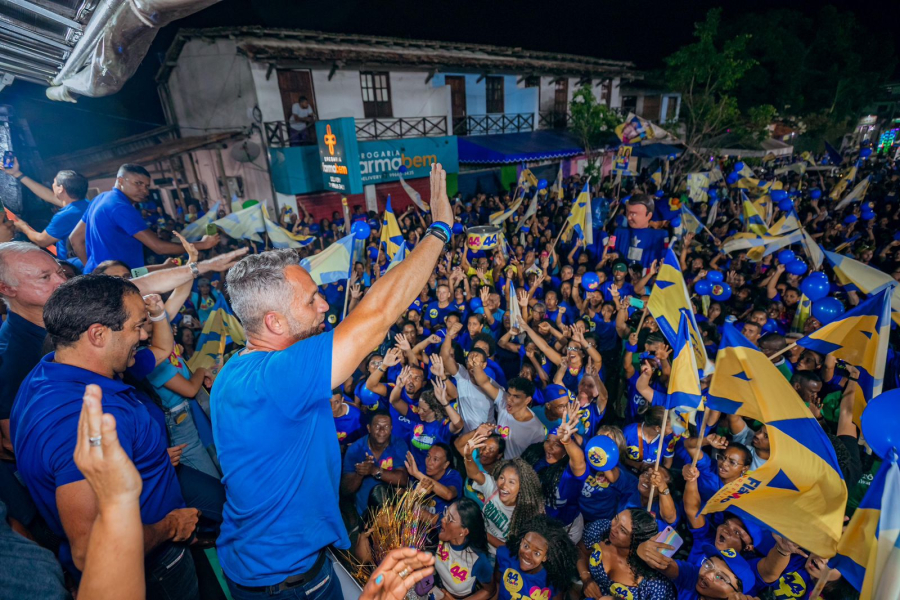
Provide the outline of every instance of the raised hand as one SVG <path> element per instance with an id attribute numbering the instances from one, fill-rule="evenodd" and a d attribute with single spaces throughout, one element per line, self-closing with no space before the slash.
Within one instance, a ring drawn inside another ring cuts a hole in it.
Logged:
<path id="1" fill-rule="evenodd" d="M 664 493 L 668 488 L 666 481 L 661 472 L 656 470 L 652 470 L 650 476 L 650 481 L 651 485 L 657 489 L 660 493 Z"/>
<path id="2" fill-rule="evenodd" d="M 786 554 L 797 554 L 804 557 L 808 557 L 808 554 L 798 545 L 787 538 L 778 534 L 772 533 L 773 537 L 776 543 L 776 546 L 781 553 Z"/>
<path id="3" fill-rule="evenodd" d="M 197 248 L 193 244 L 189 242 L 183 237 L 181 233 L 177 232 L 173 232 L 182 244 L 185 250 L 188 255 L 188 263 L 196 263 L 198 259 L 199 255 Z"/>
<path id="4" fill-rule="evenodd" d="M 405 466 L 410 476 L 415 478 L 420 479 L 423 475 L 419 470 L 415 459 L 411 452 L 407 451 L 405 461 Z"/>
<path id="5" fill-rule="evenodd" d="M 432 375 L 438 378 L 443 378 L 445 375 L 445 371 L 444 364 L 442 358 L 439 354 L 430 354 L 430 367 Z"/>
<path id="6" fill-rule="evenodd" d="M 405 352 L 411 350 L 410 344 L 406 336 L 401 333 L 396 334 L 394 339 L 397 346 L 400 350 Z"/>
<path id="7" fill-rule="evenodd" d="M 683 478 L 686 482 L 695 481 L 699 479 L 699 471 L 696 467 L 689 464 L 685 464 L 682 470 L 682 474 Z"/>
<path id="8" fill-rule="evenodd" d="M 712 433 L 706 437 L 706 441 L 714 448 L 721 450 L 725 450 L 728 446 L 728 440 L 723 436 Z"/>
<path id="9" fill-rule="evenodd" d="M 371 575 L 368 582 L 363 590 L 359 600 L 404 600 L 407 593 L 415 584 L 434 573 L 434 556 L 425 552 L 418 551 L 413 548 L 400 548 L 391 551 Z"/>
<path id="10" fill-rule="evenodd" d="M 527 310 L 529 298 L 528 299 L 528 294 L 525 290 L 521 289 L 516 289 L 517 301 L 523 312 Z"/>
<path id="11" fill-rule="evenodd" d="M 490 289 L 485 286 L 480 290 L 479 294 L 482 301 L 482 305 L 486 308 L 488 303 L 490 294 Z"/>
<path id="12" fill-rule="evenodd" d="M 203 261 L 201 264 L 205 270 L 220 272 L 226 271 L 239 261 L 244 255 L 248 253 L 249 248 L 245 247 L 220 255 L 208 260 Z"/>
<path id="13" fill-rule="evenodd" d="M 396 385 L 399 387 L 404 387 L 408 382 L 411 373 L 411 369 L 409 365 L 407 365 L 402 368 L 400 373 L 396 380 Z"/>
<path id="14" fill-rule="evenodd" d="M 143 297 L 144 303 L 150 317 L 155 318 L 164 313 L 165 308 L 164 304 L 159 294 L 149 294 Z"/>
<path id="15" fill-rule="evenodd" d="M 447 394 L 447 390 L 446 381 L 439 379 L 434 381 L 434 390 L 435 396 L 438 401 L 441 405 L 446 407 L 450 403 Z"/>
<path id="16" fill-rule="evenodd" d="M 442 342 L 442 340 L 440 336 L 436 334 L 431 334 L 428 339 L 429 344 L 438 344 Z"/>
<path id="17" fill-rule="evenodd" d="M 440 163 L 432 163 L 431 167 L 430 182 L 431 194 L 430 205 L 433 222 L 442 222 L 452 227 L 454 218 L 453 211 L 448 198 L 446 184 L 446 173 Z"/>
<path id="18" fill-rule="evenodd" d="M 361 286 L 358 283 L 351 285 L 350 290 L 351 298 L 355 300 L 362 298 L 363 294 Z"/>
<path id="19" fill-rule="evenodd" d="M 461 332 L 463 328 L 462 323 L 454 323 L 447 329 L 447 336 L 451 338 L 451 339 L 455 339 Z"/>
<path id="20" fill-rule="evenodd" d="M 382 364 L 383 368 L 387 368 L 395 366 L 401 362 L 401 351 L 398 347 L 394 347 L 387 351 L 384 357 Z"/>

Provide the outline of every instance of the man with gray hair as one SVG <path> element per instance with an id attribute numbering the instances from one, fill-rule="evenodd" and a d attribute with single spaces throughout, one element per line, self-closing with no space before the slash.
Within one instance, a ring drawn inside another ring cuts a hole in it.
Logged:
<path id="1" fill-rule="evenodd" d="M 217 544 L 219 559 L 233 599 L 263 598 L 290 590 L 311 600 L 343 597 L 325 548 L 331 544 L 346 549 L 350 543 L 338 509 L 341 457 L 330 402 L 333 389 L 339 387 L 356 369 L 366 355 L 383 341 L 391 326 L 423 289 L 449 237 L 453 216 L 446 192 L 446 174 L 438 163 L 431 171 L 431 212 L 434 221 L 413 252 L 374 284 L 356 308 L 332 331 L 323 334 L 325 316 L 329 307 L 313 279 L 290 250 L 278 250 L 246 257 L 228 274 L 227 283 L 233 309 L 247 332 L 247 349 L 229 360 L 218 375 L 211 397 L 213 431 L 226 489 L 224 518 Z M 381 465 L 387 472 L 393 465 Z"/>

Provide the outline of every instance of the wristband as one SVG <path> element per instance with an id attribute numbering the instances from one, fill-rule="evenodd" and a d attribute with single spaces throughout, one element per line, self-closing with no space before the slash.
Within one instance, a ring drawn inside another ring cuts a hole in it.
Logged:
<path id="1" fill-rule="evenodd" d="M 449 242 L 451 238 L 451 228 L 446 224 L 442 222 L 433 222 L 429 227 L 425 234 L 438 234 L 439 239 L 442 239 L 445 244 Z"/>
<path id="2" fill-rule="evenodd" d="M 14 176 L 15 179 L 19 181 L 25 176 L 23 175 L 25 174 L 21 173 L 17 176 Z"/>
<path id="3" fill-rule="evenodd" d="M 626 342 L 625 347 L 626 351 L 629 352 L 633 353 L 638 351 L 638 349 L 637 345 L 633 345 L 629 343 Z"/>
<path id="4" fill-rule="evenodd" d="M 149 319 L 151 322 L 158 322 L 168 318 L 167 312 L 164 310 L 161 314 L 155 317 L 151 316 L 150 315 Z"/>
<path id="5" fill-rule="evenodd" d="M 188 264 L 188 265 L 192 273 L 194 279 L 196 279 L 201 276 L 199 275 L 201 274 L 198 266 L 196 262 L 192 262 Z"/>

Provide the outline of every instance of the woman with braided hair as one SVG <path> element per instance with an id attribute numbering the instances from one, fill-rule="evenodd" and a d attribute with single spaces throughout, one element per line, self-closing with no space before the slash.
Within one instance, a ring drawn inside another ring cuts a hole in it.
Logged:
<path id="1" fill-rule="evenodd" d="M 507 545 L 498 549 L 494 580 L 499 590 L 498 600 L 557 600 L 565 597 L 575 575 L 576 551 L 565 530 L 559 522 L 544 515 L 538 515 L 527 523 L 519 534 L 511 535 Z"/>
<path id="2" fill-rule="evenodd" d="M 656 519 L 648 511 L 638 508 L 622 510 L 611 520 L 602 519 L 594 522 L 585 530 L 583 539 L 579 546 L 578 573 L 583 584 L 585 597 L 598 599 L 606 596 L 630 600 L 675 600 L 676 594 L 674 586 L 643 561 L 637 554 L 637 549 L 640 544 L 655 537 L 659 533 Z"/>
<path id="3" fill-rule="evenodd" d="M 544 504 L 540 481 L 533 468 L 520 457 L 503 461 L 495 468 L 496 478 L 478 468 L 473 458 L 473 452 L 485 446 L 488 436 L 476 433 L 465 445 L 464 450 L 465 465 L 468 477 L 472 480 L 474 489 L 484 495 L 485 499 L 483 510 L 491 555 L 495 554 L 498 548 L 504 545 L 508 536 L 518 533 L 535 517 L 543 512 Z"/>

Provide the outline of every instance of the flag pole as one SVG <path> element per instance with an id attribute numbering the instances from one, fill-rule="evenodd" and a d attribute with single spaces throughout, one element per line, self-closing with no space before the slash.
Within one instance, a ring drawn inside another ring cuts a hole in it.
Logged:
<path id="1" fill-rule="evenodd" d="M 798 345 L 795 341 L 781 350 L 777 352 L 770 357 L 770 360 L 773 361 L 782 355 L 788 352 Z"/>
<path id="2" fill-rule="evenodd" d="M 709 407 L 705 406 L 703 418 L 698 433 L 698 445 L 693 455 L 691 466 L 693 469 L 696 465 L 702 452 L 702 441 L 708 422 L 710 411 Z"/>
<path id="3" fill-rule="evenodd" d="M 810 593 L 809 598 L 818 598 L 827 583 L 832 570 L 831 568 L 825 568 L 822 572 L 814 588 Z"/>
<path id="4" fill-rule="evenodd" d="M 663 451 L 666 434 L 665 433 L 669 411 L 668 407 L 665 412 L 661 427 L 660 438 L 654 470 L 658 472 L 659 466 Z M 653 500 L 656 488 L 651 485 L 647 508 L 647 511 L 650 512 L 652 507 Z"/>

